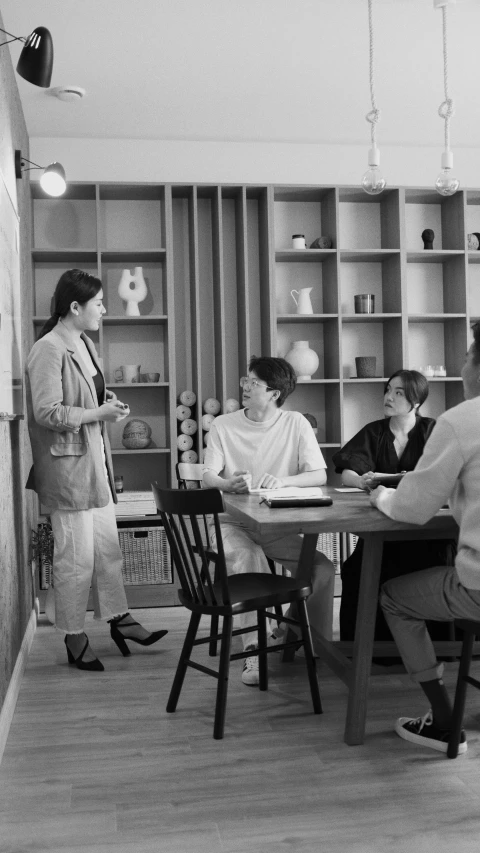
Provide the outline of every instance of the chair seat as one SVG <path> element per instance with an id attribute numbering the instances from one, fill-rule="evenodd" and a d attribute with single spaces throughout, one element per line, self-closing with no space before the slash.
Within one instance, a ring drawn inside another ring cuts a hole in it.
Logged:
<path id="1" fill-rule="evenodd" d="M 196 602 L 186 595 L 182 590 L 178 591 L 180 602 L 191 611 L 206 614 L 214 612 L 220 615 L 234 615 L 258 609 L 264 609 L 274 607 L 279 604 L 290 603 L 307 598 L 311 593 L 311 585 L 298 587 L 295 578 L 276 576 L 264 573 L 243 573 L 236 575 L 231 575 L 228 580 L 228 585 L 231 601 L 230 605 L 206 604 Z M 214 594 L 222 601 L 221 588 L 219 583 L 213 583 Z M 203 591 L 208 595 L 208 590 Z"/>

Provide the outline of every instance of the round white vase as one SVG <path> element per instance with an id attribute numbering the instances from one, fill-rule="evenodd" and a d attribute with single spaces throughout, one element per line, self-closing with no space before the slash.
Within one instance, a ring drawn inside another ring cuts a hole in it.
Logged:
<path id="1" fill-rule="evenodd" d="M 310 380 L 312 376 L 318 368 L 319 364 L 319 358 L 316 352 L 309 347 L 309 341 L 294 341 L 291 348 L 284 357 L 291 365 L 295 371 L 298 380 Z"/>

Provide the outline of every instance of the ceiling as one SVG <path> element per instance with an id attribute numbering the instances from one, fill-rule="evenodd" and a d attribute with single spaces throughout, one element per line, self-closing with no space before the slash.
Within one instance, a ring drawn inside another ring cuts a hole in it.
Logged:
<path id="1" fill-rule="evenodd" d="M 30 137 L 74 137 L 179 140 L 363 144 L 369 141 L 369 128 L 364 117 L 370 109 L 367 0 L 105 0 L 0 0 L 5 30 L 25 37 L 37 26 L 45 26 L 52 32 L 55 54 L 52 86 L 75 85 L 85 88 L 88 95 L 79 103 L 65 103 L 16 75 Z M 442 12 L 434 9 L 433 0 L 374 0 L 375 87 L 377 104 L 382 112 L 377 134 L 378 143 L 411 146 L 442 145 L 444 126 L 436 111 L 443 100 Z M 449 87 L 457 111 L 451 122 L 451 148 L 480 146 L 479 50 L 480 0 L 461 0 L 447 8 Z M 17 42 L 9 46 L 15 66 L 22 46 Z"/>

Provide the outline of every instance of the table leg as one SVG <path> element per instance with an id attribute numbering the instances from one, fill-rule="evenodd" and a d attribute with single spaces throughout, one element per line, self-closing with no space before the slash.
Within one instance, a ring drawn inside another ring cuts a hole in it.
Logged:
<path id="1" fill-rule="evenodd" d="M 364 740 L 368 690 L 372 656 L 379 585 L 383 547 L 383 540 L 379 533 L 367 533 L 362 536 L 364 543 L 354 645 L 353 650 L 353 664 L 349 684 L 349 690 L 344 740 L 349 745 L 361 744 Z"/>
<path id="2" fill-rule="evenodd" d="M 296 575 L 296 580 L 308 585 L 311 581 L 313 562 L 315 555 L 318 538 L 318 534 L 304 534 Z M 290 662 L 294 659 L 295 649 L 285 649 L 283 653 L 283 662 Z M 295 633 L 288 627 L 285 637 L 285 642 L 293 642 L 295 639 Z M 293 618 L 297 618 L 296 605 L 292 604 L 291 613 Z"/>

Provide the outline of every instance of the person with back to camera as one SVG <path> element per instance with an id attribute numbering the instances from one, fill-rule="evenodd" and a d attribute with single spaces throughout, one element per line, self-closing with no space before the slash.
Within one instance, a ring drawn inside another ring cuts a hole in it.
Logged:
<path id="1" fill-rule="evenodd" d="M 427 619 L 444 621 L 461 618 L 480 622 L 480 322 L 473 326 L 474 340 L 468 351 L 462 373 L 465 401 L 440 416 L 414 471 L 406 474 L 396 491 L 380 486 L 370 497 L 371 503 L 391 518 L 416 524 L 425 524 L 448 501 L 454 518 L 459 526 L 458 552 L 453 566 L 438 565 L 423 571 L 390 580 L 382 587 L 380 599 L 382 608 L 407 670 L 414 682 L 420 684 L 431 707 L 423 716 L 416 718 L 400 717 L 396 724 L 396 731 L 403 739 L 446 753 L 451 729 L 452 705 L 442 678 L 443 664 L 439 664 L 425 623 Z M 466 733 L 462 731 L 459 753 L 467 751 Z"/>
<path id="2" fill-rule="evenodd" d="M 426 443 L 435 425 L 435 420 L 420 415 L 419 409 L 428 397 L 428 382 L 422 374 L 414 370 L 398 370 L 389 379 L 384 390 L 384 418 L 367 424 L 333 457 L 336 472 L 341 473 L 343 485 L 371 491 L 374 474 L 394 474 L 413 470 L 423 452 Z M 453 565 L 455 553 L 455 543 L 451 541 L 417 541 L 384 542 L 381 575 L 382 581 L 410 572 L 440 564 Z M 346 560 L 341 568 L 342 592 L 340 611 L 340 640 L 350 641 L 354 639 L 364 539 L 359 538 L 354 551 Z M 379 606 L 376 621 L 375 640 L 392 640 L 391 634 Z M 434 639 L 448 639 L 449 626 L 431 624 L 429 628 Z M 393 663 L 395 659 L 380 658 L 378 663 Z"/>
<path id="3" fill-rule="evenodd" d="M 150 633 L 129 615 L 122 576 L 122 556 L 119 544 L 114 507 L 116 502 L 110 449 L 105 423 L 122 421 L 129 413 L 128 406 L 120 402 L 112 391 L 106 389 L 105 380 L 94 345 L 85 332 L 97 330 L 105 312 L 101 280 L 81 270 L 71 269 L 62 274 L 55 289 L 53 315 L 45 324 L 28 357 L 26 386 L 27 394 L 28 425 L 34 463 L 26 486 L 35 490 L 51 521 L 54 540 L 53 572 L 56 628 L 64 633 L 68 660 L 80 669 L 101 671 L 105 668 L 93 653 L 83 629 L 90 587 L 92 583 L 95 619 L 108 619 L 112 638 L 124 656 L 130 654 L 126 640 L 149 646 L 168 633 L 164 629 Z"/>
<path id="4" fill-rule="evenodd" d="M 210 438 L 205 452 L 203 482 L 205 486 L 236 494 L 248 493 L 250 487 L 275 489 L 287 486 L 305 487 L 322 486 L 326 481 L 326 465 L 311 426 L 303 414 L 280 408 L 296 386 L 295 372 L 289 363 L 281 358 L 253 356 L 250 362 L 247 376 L 241 379 L 243 409 L 215 418 L 210 429 Z M 221 526 L 228 573 L 255 572 L 268 572 L 267 557 L 279 562 L 295 576 L 302 543 L 301 537 L 295 534 L 279 538 L 278 534 L 260 535 L 225 514 L 222 518 Z M 332 634 L 334 579 L 334 566 L 325 555 L 316 551 L 312 576 L 312 593 L 306 604 L 311 625 L 329 640 Z M 242 679 L 245 684 L 254 685 L 259 682 L 258 655 L 245 658 Z M 257 633 L 252 631 L 242 635 L 245 650 L 258 647 Z M 241 628 L 256 625 L 256 613 L 249 613 L 238 617 Z M 214 530 L 211 530 L 212 544 L 215 548 Z"/>

